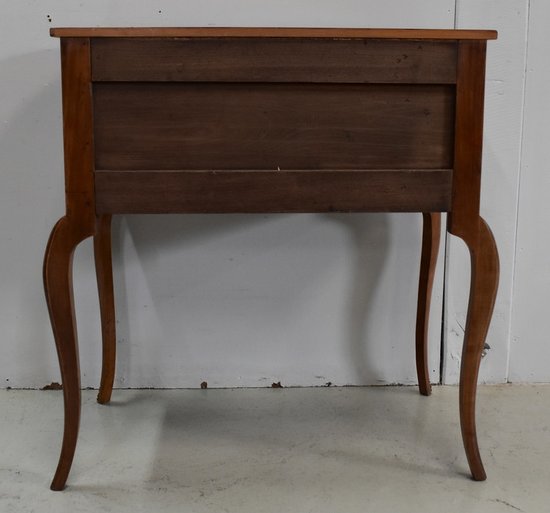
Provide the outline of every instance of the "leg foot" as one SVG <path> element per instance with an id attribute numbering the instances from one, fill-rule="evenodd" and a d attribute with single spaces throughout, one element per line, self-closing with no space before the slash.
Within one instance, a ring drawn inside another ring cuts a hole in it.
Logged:
<path id="1" fill-rule="evenodd" d="M 80 419 L 80 376 L 72 281 L 72 260 L 75 247 L 82 240 L 89 235 L 79 226 L 66 217 L 62 217 L 53 228 L 45 253 L 43 273 L 45 292 L 60 365 L 64 402 L 64 432 L 61 452 L 57 469 L 51 485 L 51 490 L 63 490 L 71 466 L 75 451 Z"/>
<path id="2" fill-rule="evenodd" d="M 468 237 L 463 237 L 471 254 L 471 286 L 461 365 L 460 384 L 460 417 L 462 434 L 465 450 L 473 479 L 481 482 L 487 478 L 479 452 L 476 431 L 475 411 L 477 383 L 482 351 L 492 315 L 498 285 L 499 271 L 499 258 L 494 238 L 490 229 L 483 219 L 479 217 L 479 227 L 477 237 L 473 236 L 471 241 Z"/>
<path id="3" fill-rule="evenodd" d="M 422 247 L 419 282 L 416 328 L 416 365 L 420 394 L 427 396 L 431 394 L 431 388 L 428 364 L 428 338 L 429 314 L 434 276 L 439 248 L 441 224 L 441 213 L 423 213 L 423 228 Z"/>
<path id="4" fill-rule="evenodd" d="M 103 215 L 96 218 L 96 231 L 94 237 L 94 252 L 99 298 L 102 333 L 102 368 L 100 386 L 97 401 L 102 404 L 109 403 L 111 396 L 114 382 L 116 354 L 115 309 L 113 283 L 111 243 L 111 215 Z"/>

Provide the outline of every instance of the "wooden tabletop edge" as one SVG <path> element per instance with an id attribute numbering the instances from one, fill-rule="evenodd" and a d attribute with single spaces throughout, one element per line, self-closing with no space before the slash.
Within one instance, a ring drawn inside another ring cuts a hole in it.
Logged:
<path id="1" fill-rule="evenodd" d="M 306 37 L 321 38 L 325 37 L 340 38 L 404 39 L 457 40 L 471 39 L 476 40 L 492 40 L 497 39 L 498 34 L 496 30 L 456 29 L 384 29 L 362 28 L 315 28 L 293 27 L 163 27 L 56 27 L 50 29 L 50 36 L 55 37 L 197 37 Z"/>

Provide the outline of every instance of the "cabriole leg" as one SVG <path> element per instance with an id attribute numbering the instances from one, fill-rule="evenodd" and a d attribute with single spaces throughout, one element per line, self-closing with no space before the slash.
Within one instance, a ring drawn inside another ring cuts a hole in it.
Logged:
<path id="1" fill-rule="evenodd" d="M 473 479 L 481 482 L 487 478 L 481 459 L 477 441 L 475 412 L 477 383 L 482 351 L 492 315 L 498 286 L 499 270 L 499 258 L 494 238 L 490 229 L 484 220 L 480 216 L 477 236 L 470 237 L 466 236 L 462 237 L 469 249 L 471 258 L 471 284 L 467 318 L 462 356 L 460 379 L 460 394 L 459 398 L 461 427 L 465 450 Z"/>
<path id="2" fill-rule="evenodd" d="M 45 253 L 43 273 L 45 293 L 59 360 L 64 400 L 64 432 L 61 452 L 57 469 L 51 485 L 51 490 L 63 490 L 73 460 L 79 428 L 81 399 L 80 394 L 80 375 L 72 280 L 72 262 L 75 246 L 90 234 L 85 233 L 80 226 L 67 217 L 63 217 L 55 225 L 50 236 Z"/>

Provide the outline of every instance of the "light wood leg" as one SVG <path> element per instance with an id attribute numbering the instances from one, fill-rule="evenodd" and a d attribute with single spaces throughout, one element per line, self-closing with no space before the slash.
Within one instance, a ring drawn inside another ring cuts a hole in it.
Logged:
<path id="1" fill-rule="evenodd" d="M 416 365 L 420 394 L 427 396 L 431 394 L 431 388 L 428 364 L 428 339 L 429 317 L 433 283 L 439 249 L 441 225 L 441 213 L 423 213 L 423 233 L 418 295 L 416 327 Z"/>
<path id="2" fill-rule="evenodd" d="M 498 286 L 499 272 L 499 262 L 498 253 L 494 238 L 490 229 L 484 220 L 480 216 L 477 236 L 463 237 L 469 249 L 471 258 L 471 286 L 461 365 L 459 398 L 461 427 L 465 450 L 473 479 L 481 482 L 487 478 L 480 455 L 477 441 L 475 412 L 477 383 L 481 357 L 494 306 Z"/>
<path id="3" fill-rule="evenodd" d="M 96 218 L 96 232 L 94 236 L 94 252 L 99 298 L 102 335 L 102 368 L 100 386 L 97 401 L 102 404 L 108 403 L 111 397 L 114 381 L 116 358 L 116 332 L 115 309 L 112 267 L 111 236 L 111 215 L 103 215 Z"/>
<path id="4" fill-rule="evenodd" d="M 59 360 L 64 400 L 64 432 L 61 452 L 57 469 L 51 485 L 51 490 L 63 490 L 74 456 L 79 428 L 81 400 L 80 391 L 80 374 L 72 280 L 72 262 L 74 250 L 78 243 L 91 234 L 84 231 L 81 226 L 67 217 L 63 217 L 55 225 L 50 236 L 45 253 L 43 273 L 45 293 Z"/>

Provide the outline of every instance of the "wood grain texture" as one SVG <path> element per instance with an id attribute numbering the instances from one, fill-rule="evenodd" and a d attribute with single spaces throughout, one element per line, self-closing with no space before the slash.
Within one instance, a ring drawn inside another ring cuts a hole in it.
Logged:
<path id="1" fill-rule="evenodd" d="M 76 244 L 94 233 L 95 217 L 93 168 L 91 78 L 89 41 L 85 39 L 70 39 L 62 39 L 61 46 L 65 175 L 66 193 L 66 215 L 53 227 L 44 258 L 44 287 L 60 365 L 64 397 L 64 432 L 61 452 L 57 469 L 51 485 L 51 490 L 60 490 L 64 488 L 74 455 L 78 433 L 80 417 L 80 377 L 72 282 L 72 258 Z"/>
<path id="2" fill-rule="evenodd" d="M 426 170 L 314 171 L 187 171 L 96 171 L 96 206 L 98 213 L 209 213 L 314 212 L 347 212 L 394 211 L 399 212 L 446 211 L 450 206 L 452 170 Z"/>
<path id="3" fill-rule="evenodd" d="M 169 83 L 117 84 L 95 83 L 94 88 L 94 104 L 96 169 L 121 170 L 178 169 L 396 169 L 452 168 L 453 159 L 454 87 L 438 85 L 404 85 L 398 86 L 334 84 L 202 84 Z"/>
<path id="4" fill-rule="evenodd" d="M 497 39 L 497 32 L 493 30 L 463 30 L 441 29 L 382 29 L 360 28 L 293 28 L 261 27 L 189 27 L 185 28 L 177 27 L 78 27 L 57 27 L 50 29 L 50 35 L 54 37 L 159 37 L 167 38 L 182 37 L 255 37 L 276 38 L 280 37 L 337 38 L 351 38 L 440 40 Z"/>
<path id="5" fill-rule="evenodd" d="M 79 429 L 81 404 L 79 358 L 72 281 L 72 260 L 75 248 L 79 242 L 90 235 L 77 221 L 64 217 L 53 227 L 45 253 L 43 271 L 44 288 L 60 366 L 64 403 L 64 426 L 62 446 L 58 464 L 51 486 L 51 490 L 58 491 L 64 488 L 73 461 Z"/>
<path id="6" fill-rule="evenodd" d="M 299 82 L 364 83 L 418 83 L 451 84 L 456 81 L 456 42 L 367 40 L 349 39 L 234 38 L 160 39 L 134 38 L 98 38 L 92 40 L 92 80 L 97 81 L 140 81 Z"/>
<path id="7" fill-rule="evenodd" d="M 68 216 L 78 218 L 78 222 L 91 226 L 95 224 L 94 201 L 94 187 L 93 172 L 94 168 L 93 143 L 93 128 L 92 103 L 90 85 L 91 78 L 90 59 L 90 43 L 88 39 L 69 38 L 61 40 L 62 94 L 63 122 L 64 157 L 66 203 L 66 211 Z"/>
<path id="8" fill-rule="evenodd" d="M 423 231 L 417 308 L 416 329 L 416 364 L 420 394 L 427 396 L 431 394 L 431 387 L 428 363 L 428 340 L 429 318 L 433 284 L 440 242 L 441 224 L 441 213 L 423 213 Z"/>
<path id="9" fill-rule="evenodd" d="M 111 234 L 111 215 L 103 215 L 97 217 L 94 238 L 94 254 L 100 310 L 102 337 L 102 367 L 100 385 L 97 400 L 101 405 L 109 402 L 111 397 L 115 375 L 116 353 L 116 326 L 112 263 Z"/>
<path id="10" fill-rule="evenodd" d="M 476 223 L 462 237 L 470 252 L 471 260 L 471 284 L 461 364 L 459 400 L 461 428 L 464 446 L 473 479 L 477 481 L 482 481 L 486 479 L 486 475 L 479 451 L 476 428 L 476 401 L 477 383 L 482 352 L 491 319 L 498 287 L 499 275 L 499 258 L 495 241 L 490 229 L 484 220 L 479 217 Z"/>
<path id="11" fill-rule="evenodd" d="M 456 107 L 454 164 L 452 209 L 448 219 L 449 232 L 459 236 L 465 235 L 476 225 L 479 213 L 482 157 L 485 72 L 486 43 L 478 41 L 459 42 L 458 64 L 456 92 Z"/>

